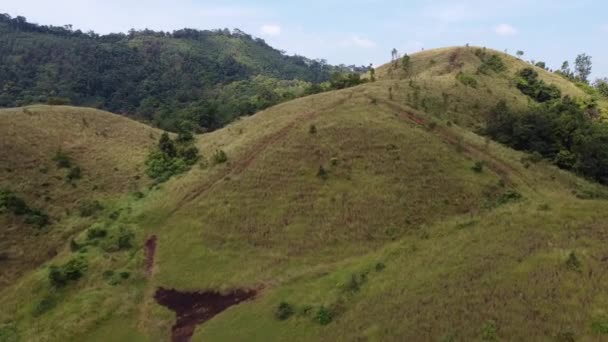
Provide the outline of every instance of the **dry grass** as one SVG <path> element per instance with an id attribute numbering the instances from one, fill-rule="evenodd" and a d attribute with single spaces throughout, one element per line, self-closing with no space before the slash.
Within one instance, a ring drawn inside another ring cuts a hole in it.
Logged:
<path id="1" fill-rule="evenodd" d="M 41 209 L 51 217 L 52 225 L 42 231 L 38 231 L 12 215 L 0 215 L 0 253 L 6 253 L 9 259 L 1 262 L 3 271 L 0 277 L 0 289 L 17 276 L 55 255 L 58 248 L 66 244 L 66 236 L 82 228 L 86 221 L 70 219 L 80 204 L 87 201 L 112 199 L 119 195 L 139 190 L 150 183 L 143 171 L 143 163 L 150 147 L 156 141 L 158 134 L 157 130 L 118 115 L 91 109 L 60 106 L 31 106 L 22 108 L 0 110 L 0 152 L 0 188 L 9 189 L 25 200 L 29 206 Z M 57 167 L 53 157 L 60 150 L 70 157 L 73 165 L 82 168 L 82 178 L 71 182 L 66 181 L 67 169 Z"/>
<path id="2" fill-rule="evenodd" d="M 263 289 L 256 300 L 231 308 L 195 330 L 194 341 L 247 340 L 480 340 L 489 321 L 494 322 L 497 338 L 509 340 L 548 340 L 571 333 L 581 341 L 601 338 L 592 326 L 608 309 L 608 299 L 602 290 L 606 271 L 606 200 L 580 200 L 584 194 L 603 194 L 607 190 L 542 162 L 525 166 L 520 160 L 527 155 L 486 140 L 470 130 L 480 124 L 484 110 L 504 96 L 516 106 L 528 101 L 510 85 L 509 76 L 522 62 L 504 57 L 510 68 L 503 76 L 479 76 L 479 88 L 467 88 L 455 79 L 455 69 L 446 73 L 453 49 L 427 51 L 414 55 L 415 84 L 378 72 L 380 81 L 345 90 L 307 97 L 285 103 L 234 123 L 225 128 L 197 138 L 198 147 L 210 163 L 170 180 L 139 201 L 125 200 L 119 204 L 131 210 L 118 222 L 137 228 L 138 248 L 151 233 L 157 236 L 158 244 L 153 276 L 145 278 L 142 249 L 109 255 L 93 248 L 83 253 L 92 265 L 85 278 L 61 293 L 62 304 L 42 317 L 31 317 L 31 306 L 49 290 L 44 267 L 30 273 L 0 293 L 0 305 L 11 313 L 0 313 L 0 321 L 13 323 L 24 340 L 150 339 L 166 340 L 174 318 L 171 312 L 153 302 L 152 294 L 157 286 L 191 289 L 253 287 Z M 333 323 L 320 327 L 303 309 L 323 305 L 337 311 Z M 134 277 L 119 286 L 108 285 L 100 276 L 106 269 L 128 269 Z M 274 318 L 275 307 L 284 300 L 296 306 L 296 316 L 281 322 Z M 468 73 L 474 74 L 476 57 L 464 50 L 457 59 Z M 367 278 L 356 291 L 344 291 L 353 274 L 367 273 Z M 521 200 L 500 205 L 500 196 L 511 190 L 522 194 Z M 214 166 L 211 156 L 217 148 L 227 152 L 228 162 Z M 580 271 L 568 268 L 566 260 L 573 250 L 581 261 Z M 65 261 L 72 254 L 64 248 L 53 262 Z M 471 169 L 478 160 L 486 165 L 479 174 Z M 434 98 L 443 99 L 447 93 L 446 107 L 432 103 Z M 420 87 L 418 104 L 411 101 L 416 87 Z M 327 174 L 323 177 L 317 176 L 321 165 Z M 392 87 L 393 99 L 388 99 L 388 87 Z M 379 261 L 387 267 L 376 272 Z"/>

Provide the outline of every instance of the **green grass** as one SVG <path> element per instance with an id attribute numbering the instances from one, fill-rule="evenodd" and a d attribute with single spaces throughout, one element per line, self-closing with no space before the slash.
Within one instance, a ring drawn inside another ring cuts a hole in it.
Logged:
<path id="1" fill-rule="evenodd" d="M 248 288 L 260 289 L 259 297 L 228 309 L 196 329 L 193 341 L 349 340 L 551 340 L 560 336 L 573 336 L 578 340 L 593 340 L 602 335 L 608 303 L 601 276 L 605 269 L 606 189 L 543 162 L 524 164 L 531 157 L 485 139 L 470 130 L 480 124 L 484 109 L 505 93 L 523 106 L 527 100 L 509 86 L 509 73 L 522 62 L 503 57 L 508 70 L 502 74 L 477 75 L 478 89 L 463 86 L 453 72 L 444 74 L 452 50 L 438 50 L 412 55 L 414 84 L 379 72 L 380 81 L 340 91 L 314 95 L 285 103 L 238 121 L 218 131 L 197 137 L 197 146 L 204 160 L 212 160 L 216 150 L 224 151 L 228 159 L 222 163 L 206 163 L 136 196 L 123 193 L 105 201 L 101 212 L 88 218 L 70 216 L 64 221 L 74 227 L 62 231 L 84 246 L 89 226 L 128 227 L 135 233 L 132 249 L 110 250 L 102 240 L 71 253 L 67 237 L 53 260 L 25 274 L 0 292 L 0 332 L 16 334 L 23 340 L 168 340 L 175 313 L 154 303 L 153 294 L 158 285 L 185 290 Z M 55 292 L 48 283 L 48 265 L 65 263 L 76 254 L 87 259 L 89 266 L 82 278 Z M 152 234 L 156 235 L 158 244 L 152 276 L 145 276 L 143 243 Z M 467 73 L 474 74 L 479 62 L 473 52 L 460 56 Z M 282 320 L 275 316 L 281 302 L 290 303 L 294 313 Z M 35 306 L 51 295 L 56 305 L 40 313 Z M 129 278 L 117 282 L 116 275 L 129 271 Z M 316 175 L 321 166 L 327 172 L 323 178 Z M 388 87 L 393 87 L 393 100 L 388 100 Z M 411 103 L 418 87 L 419 103 Z M 479 173 L 471 168 L 477 163 L 483 166 Z M 576 267 L 572 267 L 571 255 L 576 255 Z"/>

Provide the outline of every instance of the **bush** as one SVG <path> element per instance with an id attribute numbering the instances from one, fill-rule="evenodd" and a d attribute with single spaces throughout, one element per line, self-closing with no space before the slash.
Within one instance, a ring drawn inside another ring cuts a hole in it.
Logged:
<path id="1" fill-rule="evenodd" d="M 228 159 L 227 155 L 223 150 L 219 149 L 217 150 L 216 150 L 213 156 L 213 159 L 216 164 L 218 164 L 225 163 Z"/>
<path id="2" fill-rule="evenodd" d="M 178 154 L 187 164 L 192 165 L 198 160 L 199 154 L 199 149 L 194 146 L 189 146 L 179 150 Z"/>
<path id="3" fill-rule="evenodd" d="M 278 306 L 275 312 L 275 317 L 280 320 L 285 320 L 292 316 L 294 314 L 294 310 L 292 306 L 289 303 L 285 302 L 281 302 Z"/>
<path id="4" fill-rule="evenodd" d="M 323 306 L 321 306 L 317 311 L 315 315 L 314 320 L 318 323 L 322 325 L 326 325 L 330 323 L 333 319 L 333 314 L 332 310 Z"/>
<path id="5" fill-rule="evenodd" d="M 82 175 L 81 168 L 77 166 L 69 169 L 69 171 L 66 177 L 67 181 L 71 181 L 81 179 Z"/>
<path id="6" fill-rule="evenodd" d="M 85 201 L 81 202 L 77 208 L 78 212 L 81 217 L 89 217 L 104 209 L 103 205 L 98 201 L 96 200 L 92 200 L 94 201 Z"/>
<path id="7" fill-rule="evenodd" d="M 93 227 L 87 230 L 87 238 L 88 240 L 92 240 L 101 238 L 105 238 L 108 234 L 107 230 L 105 228 L 97 227 Z"/>
<path id="8" fill-rule="evenodd" d="M 328 178 L 327 177 L 327 172 L 323 166 L 321 165 L 318 170 L 317 175 L 317 177 L 324 179 Z"/>
<path id="9" fill-rule="evenodd" d="M 576 271 L 580 271 L 581 265 L 581 264 L 578 258 L 575 253 L 575 252 L 572 251 L 569 255 L 567 260 L 566 261 L 566 266 L 570 269 Z"/>
<path id="10" fill-rule="evenodd" d="M 489 321 L 484 324 L 484 325 L 482 329 L 482 340 L 485 341 L 494 341 L 498 340 L 496 323 L 493 321 Z"/>
<path id="11" fill-rule="evenodd" d="M 182 173 L 188 170 L 189 166 L 182 158 L 171 158 L 159 151 L 156 151 L 151 153 L 145 163 L 146 165 L 146 174 L 159 182 L 164 182 L 174 175 Z"/>
<path id="12" fill-rule="evenodd" d="M 473 88 L 477 88 L 478 83 L 476 79 L 472 76 L 466 74 L 462 72 L 460 72 L 456 75 L 456 79 L 466 86 Z"/>
<path id="13" fill-rule="evenodd" d="M 13 192 L 3 189 L 5 190 L 0 190 L 0 212 L 6 210 L 17 216 L 25 216 L 24 220 L 26 224 L 30 224 L 36 226 L 37 228 L 41 228 L 49 224 L 50 222 L 48 215 L 37 209 L 30 208 L 25 202 L 25 201 L 18 197 Z"/>
<path id="14" fill-rule="evenodd" d="M 32 316 L 37 317 L 49 311 L 55 307 L 57 303 L 55 298 L 51 296 L 46 296 L 35 305 L 32 311 Z"/>
<path id="15" fill-rule="evenodd" d="M 500 56 L 494 54 L 489 56 L 484 52 L 480 52 L 482 53 L 477 54 L 480 59 L 481 59 L 482 63 L 478 68 L 478 72 L 483 74 L 487 74 L 491 71 L 498 73 L 506 70 L 506 67 Z"/>
<path id="16" fill-rule="evenodd" d="M 379 262 L 375 265 L 375 269 L 378 273 L 379 272 L 385 269 L 385 267 L 386 267 L 384 263 L 380 262 Z"/>
<path id="17" fill-rule="evenodd" d="M 482 161 L 476 161 L 472 168 L 471 168 L 474 172 L 479 173 L 483 172 L 484 162 Z"/>
<path id="18" fill-rule="evenodd" d="M 52 159 L 55 161 L 58 168 L 70 168 L 71 166 L 71 158 L 65 153 L 61 150 L 58 150 L 55 155 Z"/>
<path id="19" fill-rule="evenodd" d="M 123 250 L 132 248 L 135 236 L 133 232 L 123 227 L 121 227 L 119 231 L 118 240 L 117 238 L 118 248 L 119 250 Z"/>
<path id="20" fill-rule="evenodd" d="M 312 123 L 309 127 L 309 133 L 312 134 L 316 134 L 317 132 L 316 126 L 313 124 Z"/>
<path id="21" fill-rule="evenodd" d="M 61 266 L 51 265 L 49 268 L 49 273 L 48 277 L 50 281 L 51 285 L 57 288 L 63 287 L 67 285 L 70 281 L 75 281 L 81 278 L 84 274 L 88 268 L 88 263 L 85 258 L 80 257 L 72 259 L 65 264 Z"/>
<path id="22" fill-rule="evenodd" d="M 524 94 L 541 103 L 561 98 L 561 91 L 556 85 L 548 85 L 542 80 L 538 79 L 538 74 L 533 68 L 524 68 L 518 73 L 517 88 Z"/>

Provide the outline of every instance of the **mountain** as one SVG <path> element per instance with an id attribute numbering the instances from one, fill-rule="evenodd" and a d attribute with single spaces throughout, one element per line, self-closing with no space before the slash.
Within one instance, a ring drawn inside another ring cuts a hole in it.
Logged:
<path id="1" fill-rule="evenodd" d="M 0 290 L 0 338 L 19 340 L 61 341 L 68 340 L 108 341 L 343 340 L 601 340 L 607 334 L 608 308 L 603 284 L 607 265 L 608 191 L 600 176 L 608 168 L 603 154 L 588 155 L 604 138 L 606 102 L 564 78 L 500 52 L 476 47 L 456 47 L 422 52 L 377 68 L 364 84 L 294 99 L 239 120 L 213 132 L 194 136 L 194 145 L 200 153 L 198 164 L 160 184 L 145 178 L 145 149 L 166 149 L 168 138 L 159 137 L 159 131 L 109 113 L 71 107 L 28 107 L 2 111 L 0 129 L 4 133 L 19 122 L 23 127 L 11 140 L 15 150 L 40 130 L 52 137 L 58 135 L 43 124 L 65 118 L 60 126 L 82 137 L 80 149 L 60 149 L 83 165 L 83 184 L 96 161 L 101 174 L 95 184 L 114 184 L 115 173 L 93 152 L 101 142 L 115 147 L 104 158 L 115 155 L 123 161 L 128 179 L 140 179 L 100 198 L 94 215 L 61 214 L 36 196 L 37 187 L 16 176 L 29 171 L 33 180 L 39 176 L 13 152 L 5 157 L 15 165 L 0 184 L 25 200 L 30 207 L 49 212 L 50 224 L 42 228 L 28 226 L 19 233 L 33 235 L 27 240 L 46 244 L 48 235 L 63 237 L 63 245 L 40 266 L 29 268 Z M 104 139 L 95 135 L 110 118 L 126 128 Z M 80 180 L 63 180 L 52 187 L 53 192 L 81 189 Z M 43 149 L 46 163 L 59 162 L 57 145 L 49 144 Z M 87 117 L 89 130 L 83 129 L 82 113 L 94 114 L 99 122 Z M 135 146 L 142 151 L 132 158 L 121 155 Z M 19 220 L 14 213 L 4 213 L 3 220 Z M 29 156 L 37 153 L 37 146 L 19 153 Z M 561 164 L 569 152 L 573 165 Z M 519 145 L 524 137 L 535 144 Z M 52 205 L 69 207 L 71 201 Z M 21 256 L 9 254 L 9 261 Z"/>
<path id="2" fill-rule="evenodd" d="M 334 68 L 321 61 L 298 56 L 288 56 L 259 39 L 238 30 L 225 30 L 206 31 L 183 29 L 172 32 L 138 31 L 133 30 L 126 34 L 99 35 L 93 32 L 84 33 L 69 26 L 61 27 L 32 24 L 22 17 L 13 18 L 6 14 L 0 16 L 0 107 L 12 107 L 38 103 L 65 104 L 94 107 L 150 121 L 164 129 L 177 130 L 181 121 L 185 120 L 203 129 L 215 129 L 241 115 L 249 115 L 272 104 L 301 95 L 306 85 L 327 81 Z M 254 98 L 235 97 L 224 87 L 235 81 L 246 82 L 251 87 L 266 87 Z M 293 83 L 279 84 L 282 79 Z M 265 79 L 274 83 L 269 87 Z"/>

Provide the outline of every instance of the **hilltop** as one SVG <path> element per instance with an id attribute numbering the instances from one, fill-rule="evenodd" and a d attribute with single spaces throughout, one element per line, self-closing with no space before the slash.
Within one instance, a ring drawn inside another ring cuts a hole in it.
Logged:
<path id="1" fill-rule="evenodd" d="M 376 72 L 377 81 L 296 99 L 241 119 L 211 133 L 195 136 L 195 144 L 201 155 L 198 166 L 165 182 L 142 189 L 139 196 L 122 196 L 133 190 L 121 188 L 105 200 L 113 210 L 102 209 L 97 217 L 64 235 L 63 246 L 47 263 L 25 274 L 0 292 L 0 335 L 28 340 L 151 340 L 186 339 L 192 333 L 192 340 L 461 340 L 597 339 L 604 336 L 608 322 L 608 303 L 602 285 L 606 270 L 607 188 L 552 165 L 552 160 L 509 148 L 481 134 L 488 114 L 504 99 L 516 111 L 538 106 L 516 86 L 516 76 L 530 64 L 502 54 L 500 71 L 477 72 L 484 61 L 472 47 L 427 51 L 411 56 L 411 70 L 381 66 Z M 109 139 L 118 150 L 140 145 L 141 154 L 127 161 L 133 170 L 144 167 L 145 152 L 158 140 L 157 131 L 105 112 L 94 112 L 100 120 L 114 119 L 142 130 L 134 137 Z M 538 77 L 582 103 L 592 97 L 567 80 L 538 69 Z M 79 119 L 63 123 L 68 130 L 79 131 Z M 78 112 L 80 108 L 48 107 L 44 110 Z M 24 121 L 29 121 L 22 109 L 14 109 Z M 119 244 L 122 236 L 130 236 L 129 244 Z M 17 174 L 26 164 L 14 164 Z M 600 99 L 596 106 L 602 110 L 606 103 Z M 21 133 L 28 138 L 32 128 Z M 226 158 L 215 158 L 221 150 Z M 118 217 L 111 212 L 122 209 Z"/>

